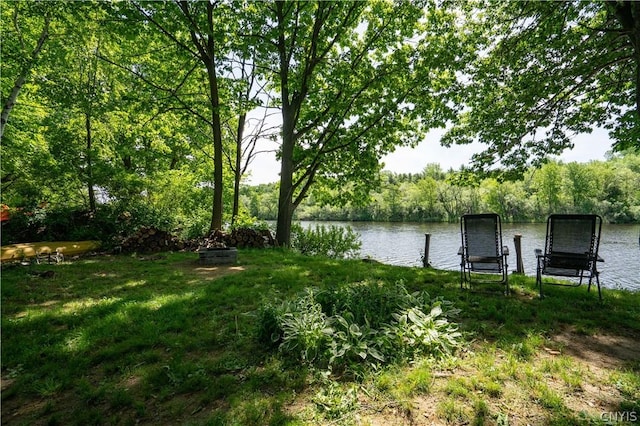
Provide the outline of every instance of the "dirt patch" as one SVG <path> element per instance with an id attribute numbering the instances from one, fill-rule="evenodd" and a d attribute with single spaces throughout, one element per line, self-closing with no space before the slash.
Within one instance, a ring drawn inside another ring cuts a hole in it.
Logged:
<path id="1" fill-rule="evenodd" d="M 9 378 L 4 378 L 4 377 L 0 379 L 0 392 L 4 392 L 6 390 L 15 382 L 15 379 Z"/>
<path id="2" fill-rule="evenodd" d="M 189 261 L 176 262 L 175 267 L 186 273 L 194 274 L 201 278 L 210 279 L 216 279 L 226 275 L 241 272 L 246 270 L 246 267 L 241 265 L 206 265 L 200 264 L 198 260 L 187 260 Z"/>
<path id="3" fill-rule="evenodd" d="M 448 423 L 438 417 L 437 409 L 441 399 L 434 395 L 428 395 L 417 398 L 414 402 L 414 410 L 415 408 L 414 421 L 415 424 L 427 424 L 435 426 L 444 426 Z"/>
<path id="4" fill-rule="evenodd" d="M 604 368 L 609 369 L 622 367 L 627 364 L 640 360 L 640 336 L 632 335 L 623 336 L 606 334 L 586 335 L 578 333 L 571 329 L 567 329 L 552 337 L 552 341 L 560 344 L 562 348 L 562 353 L 573 356 L 599 368 Z"/>

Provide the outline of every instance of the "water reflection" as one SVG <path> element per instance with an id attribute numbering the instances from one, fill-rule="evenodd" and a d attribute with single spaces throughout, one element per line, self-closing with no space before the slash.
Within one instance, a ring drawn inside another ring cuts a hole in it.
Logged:
<path id="1" fill-rule="evenodd" d="M 406 266 L 422 266 L 426 233 L 431 234 L 430 241 L 429 262 L 434 268 L 456 270 L 460 267 L 457 252 L 461 242 L 459 224 L 427 223 L 382 223 L 360 222 L 302 222 L 303 227 L 314 226 L 318 224 L 348 226 L 360 234 L 362 244 L 361 256 L 368 256 L 385 263 Z M 603 224 L 599 255 L 606 260 L 598 265 L 601 283 L 604 287 L 640 290 L 640 254 L 639 239 L 640 225 L 615 225 Z M 516 262 L 514 242 L 514 235 L 518 234 L 522 235 L 522 249 L 524 270 L 527 275 L 535 276 L 536 260 L 533 251 L 537 248 L 544 249 L 546 224 L 503 224 L 503 243 L 510 248 L 509 269 L 515 270 Z"/>

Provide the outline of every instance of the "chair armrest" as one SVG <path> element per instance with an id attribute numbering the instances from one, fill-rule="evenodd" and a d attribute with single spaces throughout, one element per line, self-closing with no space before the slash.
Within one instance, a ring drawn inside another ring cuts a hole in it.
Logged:
<path id="1" fill-rule="evenodd" d="M 605 261 L 598 253 L 596 261 L 601 262 L 605 262 Z"/>
<path id="2" fill-rule="evenodd" d="M 508 256 L 509 254 L 509 250 L 508 246 L 503 246 L 503 255 Z"/>
<path id="3" fill-rule="evenodd" d="M 462 245 L 459 249 L 457 254 L 462 256 L 463 254 L 463 249 Z"/>

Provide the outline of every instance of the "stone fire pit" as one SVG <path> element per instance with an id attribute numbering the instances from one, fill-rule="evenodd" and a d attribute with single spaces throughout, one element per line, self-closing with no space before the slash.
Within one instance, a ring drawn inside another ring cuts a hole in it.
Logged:
<path id="1" fill-rule="evenodd" d="M 233 247 L 212 247 L 210 248 L 201 248 L 198 250 L 199 256 L 199 263 L 204 264 L 212 265 L 223 264 L 229 264 L 237 262 L 237 248 Z"/>

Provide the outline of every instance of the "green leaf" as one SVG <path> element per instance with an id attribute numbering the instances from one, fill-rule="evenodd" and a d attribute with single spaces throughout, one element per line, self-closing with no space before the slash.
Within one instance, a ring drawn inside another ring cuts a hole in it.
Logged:
<path id="1" fill-rule="evenodd" d="M 442 312 L 442 308 L 440 304 L 436 304 L 431 310 L 430 315 L 433 318 L 435 318 L 441 315 L 443 311 Z"/>
<path id="2" fill-rule="evenodd" d="M 361 336 L 362 334 L 358 325 L 354 323 L 349 326 L 349 333 L 355 336 Z"/>

